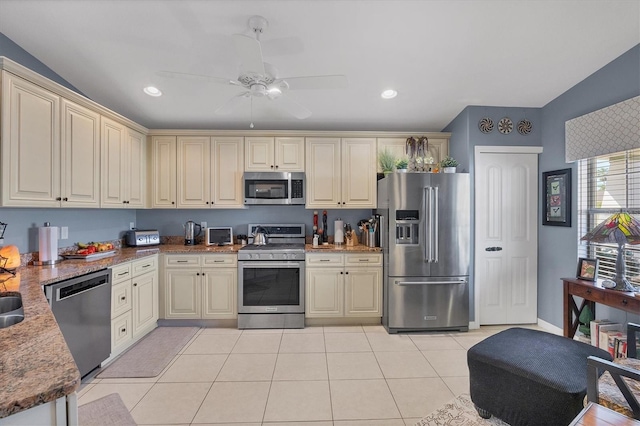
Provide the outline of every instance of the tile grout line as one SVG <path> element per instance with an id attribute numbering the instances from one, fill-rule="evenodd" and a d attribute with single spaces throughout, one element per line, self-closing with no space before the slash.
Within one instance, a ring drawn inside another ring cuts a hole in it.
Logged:
<path id="1" fill-rule="evenodd" d="M 268 390 L 262 417 L 262 419 L 260 422 L 261 425 L 265 423 L 265 418 L 268 405 L 269 401 L 269 398 L 271 391 L 273 383 L 273 379 L 275 374 L 275 370 L 277 365 L 278 357 L 279 359 L 280 349 L 282 344 L 282 340 L 284 335 L 284 331 L 280 335 L 280 339 L 278 347 L 276 354 L 276 358 L 273 369 L 271 377 L 271 379 L 269 382 L 269 388 Z"/>

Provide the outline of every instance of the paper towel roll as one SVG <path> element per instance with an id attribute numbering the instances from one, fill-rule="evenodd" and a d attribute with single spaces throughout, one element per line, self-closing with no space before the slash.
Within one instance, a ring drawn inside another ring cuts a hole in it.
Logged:
<path id="1" fill-rule="evenodd" d="M 334 244 L 339 245 L 344 243 L 344 232 L 343 221 L 341 220 L 338 220 L 334 221 Z"/>
<path id="2" fill-rule="evenodd" d="M 50 262 L 58 259 L 58 235 L 59 227 L 46 226 L 49 224 L 45 222 L 45 226 L 39 228 L 39 262 Z"/>

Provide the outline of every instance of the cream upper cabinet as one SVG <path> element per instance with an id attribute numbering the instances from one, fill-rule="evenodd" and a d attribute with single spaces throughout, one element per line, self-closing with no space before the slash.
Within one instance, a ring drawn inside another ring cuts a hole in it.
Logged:
<path id="1" fill-rule="evenodd" d="M 113 120 L 102 116 L 101 121 L 101 207 L 140 208 L 144 207 L 146 181 L 145 177 L 146 169 L 146 149 L 143 135 Z"/>
<path id="2" fill-rule="evenodd" d="M 305 146 L 303 137 L 245 137 L 245 161 L 244 170 L 248 172 L 282 171 L 285 172 L 303 172 L 305 169 Z"/>
<path id="3" fill-rule="evenodd" d="M 178 137 L 177 144 L 177 164 L 178 178 L 177 182 L 178 192 L 178 208 L 209 208 L 211 195 L 210 184 L 210 137 L 192 136 L 187 137 Z"/>
<path id="4" fill-rule="evenodd" d="M 209 137 L 191 136 L 177 138 L 178 208 L 243 208 L 242 180 L 243 166 L 243 154 L 244 142 L 242 137 Z"/>
<path id="5" fill-rule="evenodd" d="M 152 186 L 151 208 L 177 208 L 177 138 L 174 136 L 154 136 L 151 143 L 152 155 Z"/>
<path id="6" fill-rule="evenodd" d="M 449 137 L 444 135 L 433 137 L 427 137 L 428 141 L 428 147 L 427 149 L 429 156 L 433 157 L 435 163 L 439 163 L 443 158 L 449 155 Z M 397 158 L 406 157 L 406 142 L 407 138 L 377 138 L 377 152 L 378 154 L 386 149 Z M 382 171 L 377 161 L 377 172 L 381 173 Z M 419 135 L 414 136 L 419 138 Z"/>
<path id="7" fill-rule="evenodd" d="M 66 100 L 62 98 L 61 155 L 61 187 L 62 207 L 88 207 L 99 208 L 100 202 L 100 114 Z"/>
<path id="8" fill-rule="evenodd" d="M 376 141 L 372 138 L 307 138 L 306 165 L 306 177 L 307 183 L 306 208 L 376 208 L 376 175 L 375 171 L 376 157 Z"/>
<path id="9" fill-rule="evenodd" d="M 128 128 L 126 130 L 128 154 L 127 158 L 128 180 L 126 187 L 127 192 L 126 194 L 127 206 L 133 208 L 142 208 L 146 207 L 146 191 L 147 161 L 146 138 L 143 134 Z"/>
<path id="10" fill-rule="evenodd" d="M 61 199 L 60 192 L 60 97 L 40 87 L 7 72 L 2 71 L 2 104 L 1 108 L 2 148 L 2 206 L 59 207 Z"/>

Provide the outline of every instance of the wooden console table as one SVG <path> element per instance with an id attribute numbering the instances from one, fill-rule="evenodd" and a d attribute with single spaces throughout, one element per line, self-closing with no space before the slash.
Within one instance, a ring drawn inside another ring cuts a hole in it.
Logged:
<path id="1" fill-rule="evenodd" d="M 582 280 L 574 278 L 562 278 L 563 282 L 563 289 L 564 323 L 563 332 L 565 337 L 573 338 L 578 327 L 579 323 L 578 319 L 585 307 L 589 306 L 595 317 L 595 304 L 598 303 L 626 311 L 631 313 L 640 314 L 640 297 L 634 297 L 633 293 L 607 289 L 602 286 L 600 281 L 596 282 Z M 574 299 L 574 295 L 583 299 L 579 309 Z"/>
<path id="2" fill-rule="evenodd" d="M 595 426 L 599 425 L 606 426 L 640 426 L 640 422 L 597 404 L 590 402 L 578 415 L 569 426 Z"/>

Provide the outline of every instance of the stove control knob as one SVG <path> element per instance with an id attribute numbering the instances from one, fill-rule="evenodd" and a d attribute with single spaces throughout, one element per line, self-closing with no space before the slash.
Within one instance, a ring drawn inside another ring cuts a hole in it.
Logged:
<path id="1" fill-rule="evenodd" d="M 274 254 L 270 254 L 269 257 L 270 259 L 274 259 Z"/>
<path id="2" fill-rule="evenodd" d="M 252 257 L 252 255 L 251 254 L 247 254 L 247 259 L 251 259 Z"/>

